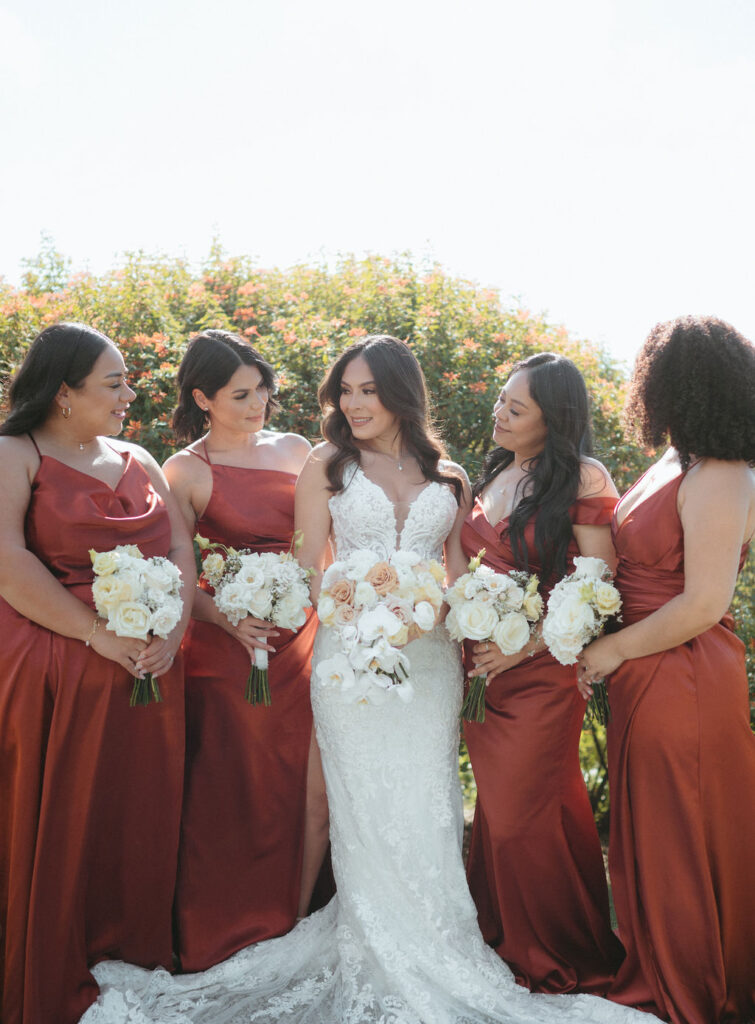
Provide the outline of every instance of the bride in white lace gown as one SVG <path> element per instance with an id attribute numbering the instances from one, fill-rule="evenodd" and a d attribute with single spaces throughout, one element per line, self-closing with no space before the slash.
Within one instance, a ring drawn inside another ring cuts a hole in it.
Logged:
<path id="1" fill-rule="evenodd" d="M 406 646 L 414 695 L 407 704 L 393 695 L 381 705 L 346 702 L 337 689 L 320 687 L 313 672 L 312 700 L 330 811 L 330 833 L 337 894 L 327 907 L 303 921 L 289 934 L 248 948 L 202 974 L 175 976 L 105 961 L 94 968 L 102 993 L 81 1024 L 248 1024 L 549 1024 L 589 1022 L 650 1024 L 654 1017 L 591 996 L 535 995 L 516 985 L 510 970 L 482 941 L 461 858 L 462 812 L 457 770 L 458 724 L 462 690 L 461 653 L 442 625 Z M 306 531 L 302 557 L 321 570 L 329 531 L 339 559 L 355 548 L 369 548 L 384 557 L 397 548 L 416 551 L 423 559 L 442 557 L 444 543 L 453 543 L 466 508 L 456 466 L 438 461 L 438 449 L 426 430 L 422 373 L 406 345 L 380 336 L 362 341 L 337 360 L 320 392 L 326 411 L 325 433 L 339 442 L 315 449 L 301 476 L 297 499 Z M 321 628 L 315 647 L 316 661 L 336 653 L 334 635 Z"/>

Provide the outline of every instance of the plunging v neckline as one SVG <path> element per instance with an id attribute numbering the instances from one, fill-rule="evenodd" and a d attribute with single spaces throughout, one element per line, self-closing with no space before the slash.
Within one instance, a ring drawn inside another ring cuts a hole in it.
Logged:
<path id="1" fill-rule="evenodd" d="M 398 503 L 392 501 L 381 485 L 367 476 L 361 466 L 357 464 L 356 471 L 360 473 L 364 480 L 380 493 L 385 501 L 392 509 L 394 521 L 395 545 L 398 551 L 403 533 L 415 507 L 423 495 L 435 484 L 443 486 L 436 481 L 431 480 L 426 483 L 411 501 Z M 408 504 L 406 515 L 399 526 L 397 511 L 397 504 Z"/>

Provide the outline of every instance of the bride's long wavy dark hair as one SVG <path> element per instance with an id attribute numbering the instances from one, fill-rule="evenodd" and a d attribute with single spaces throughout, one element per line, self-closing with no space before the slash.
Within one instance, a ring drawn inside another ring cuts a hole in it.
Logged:
<path id="1" fill-rule="evenodd" d="M 563 576 L 567 570 L 567 551 L 573 534 L 569 510 L 576 500 L 580 484 L 581 456 L 592 454 L 592 434 L 587 390 L 581 373 L 568 358 L 547 352 L 534 355 L 514 365 L 508 379 L 519 371 L 526 371 L 530 395 L 541 411 L 548 431 L 543 450 L 525 464 L 527 475 L 520 484 L 520 498 L 508 520 L 507 531 L 517 566 L 527 571 L 529 564 L 529 554 L 525 537 L 525 528 L 532 519 L 535 523 L 535 540 L 542 583 Z M 477 496 L 499 473 L 513 462 L 515 453 L 500 446 L 487 455 L 473 492 Z"/>
<path id="2" fill-rule="evenodd" d="M 378 397 L 383 406 L 397 417 L 402 448 L 416 459 L 426 479 L 450 485 L 459 503 L 462 495 L 462 485 L 459 479 L 438 469 L 439 460 L 447 454 L 432 424 L 425 379 L 418 361 L 407 344 L 389 335 L 368 335 L 347 348 L 329 369 L 318 390 L 318 397 L 323 415 L 321 425 L 323 437 L 338 449 L 327 464 L 327 475 L 331 492 L 338 493 L 343 487 L 343 473 L 348 463 L 360 461 L 361 450 L 355 443 L 349 424 L 340 407 L 342 377 L 348 364 L 359 355 L 365 359 L 370 369 Z"/>

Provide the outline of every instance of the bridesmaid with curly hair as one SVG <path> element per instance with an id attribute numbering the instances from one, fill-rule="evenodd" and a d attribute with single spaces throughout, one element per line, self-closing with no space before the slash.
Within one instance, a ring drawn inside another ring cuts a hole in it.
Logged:
<path id="1" fill-rule="evenodd" d="M 713 318 L 685 317 L 655 326 L 638 357 L 628 401 L 627 418 L 645 445 L 670 447 L 621 500 L 613 524 L 619 561 L 617 582 L 623 597 L 623 629 L 594 641 L 582 654 L 580 684 L 586 696 L 592 681 L 610 675 L 609 776 L 612 800 L 610 866 L 619 932 L 628 954 L 609 996 L 619 1002 L 646 1008 L 678 1024 L 712 1024 L 751 1021 L 755 1011 L 755 738 L 750 730 L 745 653 L 728 610 L 755 523 L 755 347 L 728 324 Z"/>

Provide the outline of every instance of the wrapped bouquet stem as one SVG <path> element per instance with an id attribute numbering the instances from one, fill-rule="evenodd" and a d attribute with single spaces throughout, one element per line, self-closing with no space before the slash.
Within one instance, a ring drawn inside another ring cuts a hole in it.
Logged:
<path id="1" fill-rule="evenodd" d="M 491 568 L 481 564 L 486 549 L 482 549 L 468 564 L 468 572 L 459 577 L 444 598 L 451 608 L 445 622 L 451 638 L 461 641 L 465 639 L 496 644 L 504 655 L 515 655 L 526 646 L 542 613 L 543 602 L 538 590 L 538 576 L 522 572 L 497 573 Z M 484 674 L 471 678 L 461 712 L 466 721 L 482 723 L 485 719 L 485 697 L 487 678 Z"/>
<path id="2" fill-rule="evenodd" d="M 621 596 L 612 582 L 610 568 L 601 558 L 577 557 L 574 561 L 574 571 L 554 586 L 548 601 L 547 613 L 543 625 L 543 637 L 550 652 L 562 665 L 576 665 L 578 656 L 585 646 L 602 633 L 609 618 L 618 616 L 621 609 Z M 610 720 L 610 707 L 605 679 L 592 683 L 593 692 L 585 711 L 590 718 L 604 724 Z"/>
<path id="3" fill-rule="evenodd" d="M 252 552 L 244 549 L 238 550 L 196 535 L 195 542 L 201 552 L 205 552 L 202 564 L 202 576 L 214 589 L 214 602 L 221 613 L 236 627 L 247 615 L 269 622 L 279 627 L 295 631 L 306 622 L 305 609 L 311 604 L 308 583 L 312 572 L 300 565 L 291 550 L 284 552 Z M 256 647 L 251 659 L 251 667 L 245 690 L 245 700 L 252 705 L 271 706 L 268 668 L 269 662 L 267 649 Z M 295 536 L 290 547 L 295 550 L 299 544 Z"/>

